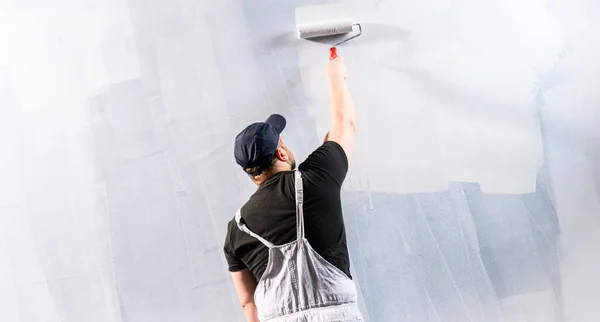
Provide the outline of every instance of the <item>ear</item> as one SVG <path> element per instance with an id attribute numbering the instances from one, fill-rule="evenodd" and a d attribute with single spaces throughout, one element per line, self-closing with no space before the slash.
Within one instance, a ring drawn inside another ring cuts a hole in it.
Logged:
<path id="1" fill-rule="evenodd" d="M 288 158 L 288 156 L 285 150 L 280 148 L 277 148 L 275 155 L 277 159 L 283 162 L 286 162 Z"/>

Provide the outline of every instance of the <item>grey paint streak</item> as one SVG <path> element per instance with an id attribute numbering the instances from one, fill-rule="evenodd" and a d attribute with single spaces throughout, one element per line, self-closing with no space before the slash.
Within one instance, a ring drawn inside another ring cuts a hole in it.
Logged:
<path id="1" fill-rule="evenodd" d="M 327 95 L 323 72 L 327 59 L 327 41 L 300 41 L 294 38 L 295 8 L 324 1 L 192 1 L 89 0 L 76 2 L 59 1 L 49 6 L 34 1 L 0 3 L 0 187 L 0 321 L 111 321 L 240 321 L 244 320 L 221 252 L 226 223 L 255 188 L 232 160 L 232 138 L 244 126 L 273 112 L 284 114 L 289 122 L 285 137 L 300 161 L 318 145 L 328 129 Z M 594 1 L 549 1 L 546 8 L 536 1 L 448 2 L 413 1 L 336 1 L 337 8 L 364 22 L 364 35 L 339 49 L 350 67 L 349 83 L 357 105 L 358 127 L 355 157 L 343 193 L 349 247 L 362 308 L 368 321 L 578 321 L 596 321 L 599 317 L 600 180 L 599 47 L 596 42 L 600 8 Z M 332 8 L 323 10 L 322 15 L 337 14 Z"/>

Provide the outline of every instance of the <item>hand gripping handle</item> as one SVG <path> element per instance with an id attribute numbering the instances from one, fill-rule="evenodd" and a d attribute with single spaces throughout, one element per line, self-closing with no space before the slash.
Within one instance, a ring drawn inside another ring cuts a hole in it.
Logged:
<path id="1" fill-rule="evenodd" d="M 331 47 L 330 50 L 330 60 L 333 60 L 338 57 L 337 52 L 337 48 L 335 47 Z"/>

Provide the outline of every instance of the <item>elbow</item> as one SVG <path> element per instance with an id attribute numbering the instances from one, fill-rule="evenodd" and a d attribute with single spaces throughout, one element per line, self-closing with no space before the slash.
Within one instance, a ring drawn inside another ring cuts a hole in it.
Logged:
<path id="1" fill-rule="evenodd" d="M 258 311 L 254 301 L 250 302 L 249 302 L 242 304 L 242 309 L 246 317 L 248 322 L 258 322 Z"/>
<path id="2" fill-rule="evenodd" d="M 335 123 L 342 127 L 351 129 L 354 133 L 356 130 L 356 122 L 354 116 L 341 116 L 339 117 L 338 117 Z"/>
<path id="3" fill-rule="evenodd" d="M 255 309 L 256 307 L 255 302 L 253 300 L 249 300 L 242 303 L 241 304 L 242 309 L 245 311 L 249 309 Z"/>

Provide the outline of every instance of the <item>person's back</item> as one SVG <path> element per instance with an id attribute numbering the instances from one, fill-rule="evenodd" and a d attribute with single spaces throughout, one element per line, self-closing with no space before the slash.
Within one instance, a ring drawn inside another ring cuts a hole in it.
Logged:
<path id="1" fill-rule="evenodd" d="M 346 176 L 348 165 L 346 156 L 341 146 L 335 142 L 329 140 L 312 153 L 298 168 L 302 173 L 304 188 L 304 217 L 306 237 L 312 247 L 327 260 L 350 277 L 350 270 L 340 195 L 341 186 Z M 282 171 L 267 179 L 250 198 L 241 209 L 244 221 L 254 232 L 276 245 L 280 245 L 291 242 L 296 239 L 296 213 L 293 171 Z M 268 258 L 268 248 L 261 244 L 259 240 L 239 230 L 233 218 L 228 225 L 227 231 L 230 236 L 225 243 L 225 249 L 231 272 L 248 267 L 258 281 L 264 272 Z"/>
<path id="2" fill-rule="evenodd" d="M 280 322 L 303 321 L 363 321 L 357 305 L 356 287 L 350 276 L 349 260 L 340 195 L 341 187 L 347 172 L 352 153 L 354 136 L 354 106 L 345 83 L 346 69 L 342 59 L 336 58 L 330 62 L 327 70 L 331 97 L 330 106 L 332 125 L 324 143 L 296 168 L 295 158 L 280 135 L 287 122 L 281 115 L 272 115 L 264 122 L 252 123 L 236 136 L 234 151 L 236 161 L 257 185 L 258 189 L 238 211 L 228 225 L 224 251 L 241 304 L 248 321 L 276 321 Z"/>

